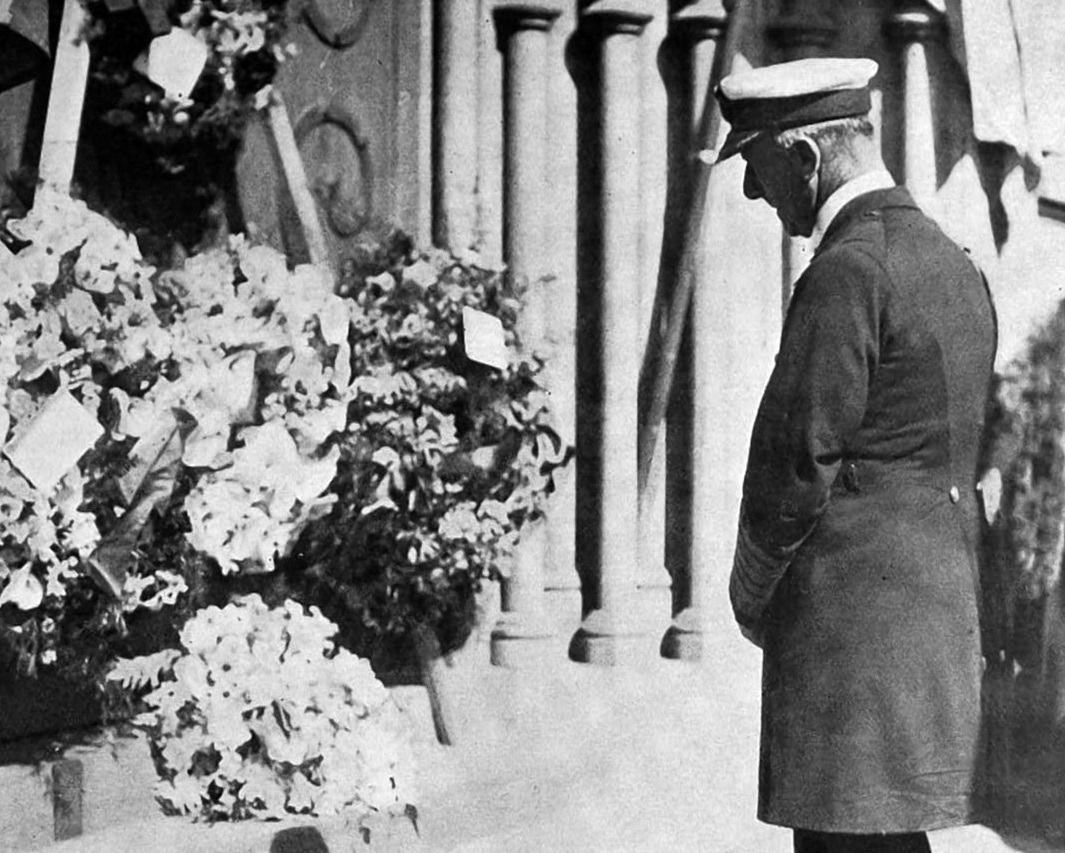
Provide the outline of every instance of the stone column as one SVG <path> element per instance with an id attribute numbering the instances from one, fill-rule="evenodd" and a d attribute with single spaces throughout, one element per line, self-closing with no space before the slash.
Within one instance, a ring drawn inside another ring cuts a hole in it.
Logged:
<path id="1" fill-rule="evenodd" d="M 531 281 L 544 274 L 546 198 L 546 140 L 548 127 L 547 74 L 548 33 L 562 10 L 557 3 L 510 3 L 497 6 L 495 16 L 500 48 L 504 56 L 504 197 L 503 248 L 505 262 L 513 275 Z M 529 331 L 537 341 L 544 336 L 544 306 L 537 290 L 528 295 Z"/>
<path id="2" fill-rule="evenodd" d="M 546 199 L 545 148 L 548 124 L 547 75 L 548 32 L 562 10 L 553 3 L 506 3 L 495 9 L 495 20 L 504 62 L 504 201 L 503 238 L 504 259 L 511 275 L 528 286 L 522 327 L 524 339 L 537 348 L 544 346 L 546 306 L 542 286 L 536 282 L 544 273 Z M 542 520 L 524 534 L 512 575 L 503 582 L 501 619 L 492 633 L 491 658 L 496 665 L 518 665 L 540 661 L 550 631 L 544 612 L 544 567 L 547 526 Z"/>
<path id="3" fill-rule="evenodd" d="M 694 496 L 696 483 L 713 476 L 713 471 L 696 469 L 696 445 L 709 437 L 696 434 L 695 410 L 699 400 L 707 406 L 713 396 L 712 376 L 698 370 L 694 362 L 693 337 L 699 336 L 698 319 L 689 309 L 678 357 L 666 423 L 666 562 L 672 581 L 673 622 L 662 639 L 661 654 L 669 659 L 698 660 L 703 654 L 704 608 L 710 565 L 697 557 Z M 692 196 L 694 143 L 699 126 L 708 118 L 701 115 L 706 107 L 715 108 L 708 97 L 718 43 L 726 28 L 727 16 L 722 0 L 681 0 L 672 3 L 668 38 L 669 72 L 669 201 L 667 208 L 662 274 L 676 281 Z"/>
<path id="4" fill-rule="evenodd" d="M 933 200 L 937 189 L 935 143 L 932 97 L 926 50 L 928 44 L 943 39 L 946 33 L 946 20 L 944 15 L 922 0 L 900 0 L 884 25 L 886 34 L 901 47 L 903 61 L 904 161 L 904 183 L 918 202 L 927 205 Z"/>
<path id="5" fill-rule="evenodd" d="M 440 247 L 459 250 L 471 247 L 476 241 L 477 214 L 476 197 L 478 157 L 478 4 L 469 0 L 434 0 L 436 52 L 434 66 L 434 90 L 433 213 L 432 241 Z"/>
<path id="6" fill-rule="evenodd" d="M 779 53 L 779 61 L 789 61 L 825 55 L 838 35 L 838 28 L 830 12 L 823 8 L 823 4 L 802 3 L 797 0 L 789 0 L 768 27 L 767 34 Z M 786 314 L 793 286 L 809 261 L 806 255 L 807 245 L 805 238 L 793 238 L 784 233 L 782 240 L 783 273 L 782 278 L 782 316 Z"/>
<path id="7" fill-rule="evenodd" d="M 634 2 L 592 2 L 582 9 L 580 26 L 593 40 L 597 52 L 598 163 L 581 164 L 598 172 L 597 260 L 593 280 L 579 284 L 590 296 L 582 297 L 577 329 L 588 338 L 578 351 L 590 357 L 578 366 L 589 399 L 579 400 L 578 449 L 577 558 L 584 591 L 584 619 L 570 644 L 570 656 L 581 663 L 614 664 L 629 657 L 635 648 L 634 599 L 638 576 L 639 534 L 637 471 L 638 395 L 641 348 L 640 335 L 640 125 L 640 36 L 653 14 Z"/>

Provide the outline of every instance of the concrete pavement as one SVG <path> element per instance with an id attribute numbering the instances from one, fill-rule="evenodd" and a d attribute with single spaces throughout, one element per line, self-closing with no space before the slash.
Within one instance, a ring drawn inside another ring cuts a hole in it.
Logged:
<path id="1" fill-rule="evenodd" d="M 658 853 L 789 853 L 791 832 L 761 824 L 755 819 L 760 657 L 722 618 L 713 622 L 706 661 L 695 665 L 657 659 L 646 666 L 610 669 L 556 663 L 546 674 L 483 670 L 472 676 L 464 694 L 470 714 L 465 717 L 459 743 L 445 757 L 449 769 L 436 770 L 438 783 L 450 772 L 458 775 L 431 794 L 425 806 L 426 836 L 431 849 L 456 853 Z M 1050 853 L 1054 849 L 1038 839 L 1004 838 L 987 827 L 973 826 L 931 833 L 933 853 Z"/>
<path id="2" fill-rule="evenodd" d="M 790 832 L 755 821 L 760 653 L 740 638 L 724 615 L 713 621 L 706 660 L 698 665 L 651 658 L 639 665 L 602 668 L 566 663 L 563 636 L 546 667 L 519 671 L 489 667 L 484 637 L 479 637 L 447 673 L 454 704 L 456 745 L 445 748 L 434 743 L 426 693 L 420 688 L 398 688 L 396 696 L 407 709 L 416 732 L 423 791 L 418 836 L 405 827 L 383 828 L 367 846 L 356 831 L 337 822 L 315 822 L 332 852 L 360 850 L 388 853 L 707 853 L 789 853 Z M 145 776 L 99 760 L 91 772 L 112 798 L 93 812 L 87 836 L 51 846 L 42 837 L 13 849 L 52 849 L 60 853 L 121 853 L 150 849 L 155 853 L 188 853 L 205 849 L 222 853 L 267 853 L 281 824 L 194 826 L 159 815 L 145 795 Z M 933 853 L 1056 853 L 1040 839 L 1005 838 L 985 827 L 976 826 L 932 833 Z M 648 637 L 651 651 L 658 638 Z"/>

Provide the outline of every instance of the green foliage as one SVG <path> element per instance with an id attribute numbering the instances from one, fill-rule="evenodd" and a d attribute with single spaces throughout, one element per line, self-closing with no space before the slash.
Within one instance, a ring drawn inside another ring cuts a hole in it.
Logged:
<path id="1" fill-rule="evenodd" d="M 269 86 L 286 55 L 282 42 L 286 28 L 286 0 L 173 0 L 166 4 L 170 24 L 202 42 L 207 47 L 207 62 L 200 79 L 186 99 L 168 94 L 134 70 L 134 59 L 148 47 L 147 33 L 139 14 L 105 14 L 99 4 L 90 3 L 91 21 L 87 36 L 92 52 L 90 99 L 94 115 L 101 115 L 103 121 L 145 142 L 155 152 L 159 165 L 168 172 L 182 172 L 239 145 L 248 116 L 261 104 L 265 87 Z"/>
<path id="2" fill-rule="evenodd" d="M 307 611 L 293 601 L 272 610 L 257 596 L 244 597 L 222 608 L 207 607 L 188 621 L 179 635 L 183 649 L 118 662 L 109 678 L 127 691 L 148 690 L 141 700 L 146 709 L 137 720 L 147 729 L 159 778 L 155 794 L 166 811 L 211 821 L 282 817 L 293 814 L 322 815 L 341 814 L 351 820 L 372 814 L 406 814 L 414 803 L 409 737 L 389 695 L 365 661 L 336 646 L 331 639 L 337 629 L 315 607 Z"/>
<path id="3" fill-rule="evenodd" d="M 327 273 L 309 265 L 290 270 L 279 253 L 234 237 L 227 245 L 191 256 L 177 269 L 158 270 L 144 263 L 132 238 L 82 204 L 42 193 L 32 214 L 10 226 L 29 245 L 1 259 L 0 386 L 9 420 L 0 425 L 0 441 L 15 442 L 60 390 L 95 417 L 105 433 L 53 489 L 39 490 L 0 458 L 0 638 L 27 672 L 59 662 L 82 670 L 79 653 L 104 663 L 126 620 L 145 612 L 174 611 L 173 621 L 269 575 L 261 590 L 277 603 L 289 598 L 320 605 L 341 625 L 343 642 L 368 655 L 417 627 L 431 629 L 447 650 L 470 629 L 474 594 L 485 579 L 505 576 L 523 526 L 540 516 L 565 451 L 551 426 L 537 356 L 522 351 L 517 332 L 522 298 L 502 272 L 437 251 L 413 255 L 401 236 L 365 255 L 358 269 L 346 269 L 338 296 Z M 462 342 L 462 311 L 472 308 L 499 318 L 505 330 L 509 363 L 501 370 L 468 361 Z M 116 601 L 99 593 L 90 578 L 103 582 Z"/>
<path id="4" fill-rule="evenodd" d="M 1000 379 L 990 426 L 993 460 L 1002 470 L 1003 488 L 1001 512 L 1000 571 L 1008 572 L 1010 593 L 1030 602 L 1042 599 L 1060 576 L 1065 540 L 1065 322 L 1065 303 L 1031 338 L 1026 354 L 1011 365 Z"/>
<path id="5" fill-rule="evenodd" d="M 169 36 L 181 33 L 199 41 L 206 47 L 206 65 L 191 93 L 168 93 L 134 67 L 145 70 L 136 60 L 148 50 L 152 32 L 139 8 L 108 12 L 102 0 L 82 0 L 90 13 L 86 34 L 91 58 L 75 183 L 83 197 L 136 233 L 143 252 L 154 258 L 167 258 L 174 252 L 190 252 L 243 228 L 235 170 L 246 126 L 268 101 L 274 76 L 293 49 L 285 37 L 289 16 L 287 0 L 153 0 L 142 5 L 156 16 L 163 11 L 173 29 Z"/>
<path id="6" fill-rule="evenodd" d="M 80 667 L 79 654 L 106 659 L 108 642 L 120 639 L 121 621 L 147 611 L 201 606 L 213 577 L 272 571 L 307 522 L 330 507 L 329 489 L 340 453 L 332 437 L 344 431 L 351 381 L 348 333 L 353 304 L 334 294 L 329 275 L 307 265 L 290 271 L 280 253 L 234 238 L 225 246 L 190 257 L 179 269 L 159 271 L 144 263 L 132 238 L 82 204 L 40 190 L 34 211 L 9 227 L 29 244 L 16 255 L 0 254 L 0 443 L 7 453 L 43 419 L 58 393 L 104 433 L 56 485 L 35 484 L 5 459 L 0 459 L 0 642 L 24 673 L 33 674 L 39 665 Z M 102 596 L 89 577 L 95 577 L 111 594 Z"/>
<path id="7" fill-rule="evenodd" d="M 483 580 L 506 575 L 523 526 L 542 514 L 555 468 L 565 461 L 564 449 L 548 417 L 546 393 L 537 381 L 543 362 L 521 350 L 517 329 L 522 297 L 501 272 L 482 268 L 475 257 L 462 261 L 442 252 L 431 252 L 413 261 L 403 260 L 357 283 L 352 294 L 357 307 L 351 327 L 353 394 L 333 492 L 338 498 L 330 514 L 309 524 L 295 553 L 307 568 L 296 581 L 310 600 L 318 601 L 344 628 L 346 641 L 367 655 L 406 637 L 417 624 L 431 628 L 446 648 L 461 642 L 471 625 L 473 597 Z M 463 308 L 472 308 L 501 318 L 512 359 L 505 370 L 495 370 L 466 360 L 461 337 Z"/>
<path id="8" fill-rule="evenodd" d="M 566 451 L 550 424 L 538 357 L 522 351 L 517 332 L 522 297 L 502 272 L 437 251 L 412 255 L 402 238 L 363 257 L 370 270 L 346 269 L 338 295 L 328 271 L 307 265 L 289 269 L 281 254 L 238 238 L 188 258 L 176 269 L 157 270 L 144 261 L 133 238 L 82 204 L 41 190 L 29 216 L 8 226 L 26 245 L 16 254 L 0 254 L 0 342 L 0 444 L 8 455 L 60 395 L 100 436 L 55 483 L 36 481 L 17 465 L 0 459 L 0 639 L 26 673 L 60 664 L 96 675 L 124 648 L 127 656 L 110 675 L 122 701 L 144 701 L 166 809 L 210 820 L 304 814 L 409 812 L 404 741 L 389 720 L 394 711 L 365 658 L 432 631 L 445 650 L 461 642 L 471 625 L 473 597 L 483 580 L 506 575 L 523 527 L 540 517 Z M 464 354 L 463 310 L 491 313 L 505 328 L 507 364 L 502 370 L 473 363 Z M 163 624 L 155 648 L 133 647 L 122 638 L 123 624 L 147 613 Z M 182 649 L 157 650 L 179 633 Z M 237 597 L 258 587 L 266 598 Z"/>

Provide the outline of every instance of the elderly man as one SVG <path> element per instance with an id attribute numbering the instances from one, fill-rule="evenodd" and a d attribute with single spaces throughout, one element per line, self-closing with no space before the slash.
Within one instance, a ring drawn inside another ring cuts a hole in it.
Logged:
<path id="1" fill-rule="evenodd" d="M 741 153 L 746 162 L 744 194 L 773 206 L 790 235 L 814 236 L 817 248 L 791 299 L 774 368 L 753 427 L 729 597 L 742 632 L 764 649 L 759 814 L 762 821 L 794 828 L 798 853 L 929 852 L 926 830 L 968 823 L 980 742 L 981 650 L 978 619 L 976 467 L 996 343 L 993 307 L 982 274 L 885 172 L 870 121 L 869 82 L 878 68 L 872 60 L 805 60 L 737 73 L 722 80 L 717 94 L 730 130 L 719 158 Z"/>

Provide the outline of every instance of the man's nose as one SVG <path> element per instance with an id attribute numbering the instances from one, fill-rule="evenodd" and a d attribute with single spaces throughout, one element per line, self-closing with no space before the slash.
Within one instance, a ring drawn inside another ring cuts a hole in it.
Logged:
<path id="1" fill-rule="evenodd" d="M 744 194 L 748 199 L 755 200 L 762 198 L 764 194 L 762 187 L 755 174 L 751 166 L 748 164 L 745 169 L 743 187 Z"/>

